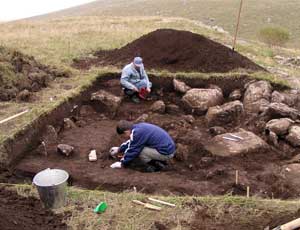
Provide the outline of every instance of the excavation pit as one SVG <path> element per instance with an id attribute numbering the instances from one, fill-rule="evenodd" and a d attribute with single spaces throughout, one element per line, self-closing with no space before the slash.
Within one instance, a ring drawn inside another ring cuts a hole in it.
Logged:
<path id="1" fill-rule="evenodd" d="M 255 195 L 268 198 L 291 198 L 299 196 L 299 187 L 285 178 L 283 166 L 295 155 L 295 148 L 288 147 L 285 152 L 268 144 L 266 136 L 256 124 L 255 117 L 250 117 L 244 112 L 239 115 L 238 119 L 233 118 L 232 122 L 224 122 L 222 129 L 225 136 L 242 132 L 249 132 L 263 143 L 259 148 L 249 148 L 251 152 L 243 151 L 239 154 L 225 155 L 214 154 L 209 148 L 221 135 L 217 135 L 218 127 L 209 127 L 205 113 L 201 115 L 188 108 L 182 100 L 183 94 L 174 90 L 172 77 L 162 77 L 150 76 L 153 86 L 150 100 L 146 100 L 139 104 L 132 103 L 129 98 L 123 98 L 118 74 L 112 74 L 105 77 L 101 77 L 97 82 L 78 97 L 73 99 L 59 108 L 48 118 L 43 120 L 42 131 L 32 139 L 32 146 L 37 146 L 32 150 L 25 153 L 23 158 L 14 166 L 14 175 L 19 178 L 32 177 L 38 172 L 46 168 L 57 168 L 65 170 L 71 175 L 73 185 L 91 189 L 99 189 L 115 192 L 136 190 L 143 193 L 170 195 L 221 195 L 226 194 L 247 195 L 247 186 L 251 196 Z M 125 169 L 111 169 L 110 165 L 116 160 L 111 159 L 108 152 L 111 146 L 119 146 L 122 142 L 115 129 L 117 122 L 122 119 L 133 121 L 146 121 L 157 125 L 167 130 L 174 139 L 177 146 L 176 156 L 169 165 L 168 170 L 154 173 L 145 173 L 131 168 Z M 230 102 L 229 96 L 235 89 L 245 93 L 244 85 L 251 81 L 247 76 L 238 76 L 234 80 L 223 77 L 212 77 L 208 79 L 192 78 L 180 79 L 192 88 L 200 88 L 221 90 L 224 97 L 222 104 Z M 110 107 L 91 99 L 91 95 L 101 90 L 123 99 L 117 110 L 112 112 Z M 57 151 L 57 144 L 66 144 L 75 148 L 70 155 L 66 156 Z M 94 148 L 97 152 L 98 161 L 93 162 L 88 161 L 88 155 Z M 156 101 L 164 101 L 165 109 L 156 111 L 152 106 Z M 228 146 L 233 140 L 223 140 Z"/>

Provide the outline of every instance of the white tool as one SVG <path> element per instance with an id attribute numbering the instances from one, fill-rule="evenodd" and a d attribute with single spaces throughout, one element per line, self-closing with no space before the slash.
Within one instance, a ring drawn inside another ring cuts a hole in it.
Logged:
<path id="1" fill-rule="evenodd" d="M 233 134 L 228 134 L 231 136 L 235 138 L 241 140 L 245 140 L 243 138 Z"/>
<path id="2" fill-rule="evenodd" d="M 237 142 L 238 140 L 233 138 L 227 137 L 221 137 L 224 139 L 233 141 Z"/>

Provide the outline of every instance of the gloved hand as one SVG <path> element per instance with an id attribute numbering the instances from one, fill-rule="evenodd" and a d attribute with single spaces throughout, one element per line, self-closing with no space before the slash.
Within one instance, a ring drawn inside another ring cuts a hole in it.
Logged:
<path id="1" fill-rule="evenodd" d="M 120 162 L 116 162 L 114 163 L 110 166 L 110 167 L 114 169 L 122 168 L 122 163 Z"/>
<path id="2" fill-rule="evenodd" d="M 114 158 L 116 158 L 116 154 L 117 155 L 119 151 L 119 147 L 112 147 L 109 152 L 110 152 L 110 155 Z"/>

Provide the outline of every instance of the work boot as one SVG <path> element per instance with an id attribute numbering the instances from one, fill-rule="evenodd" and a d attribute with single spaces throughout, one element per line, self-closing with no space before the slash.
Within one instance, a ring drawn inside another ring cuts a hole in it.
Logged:
<path id="1" fill-rule="evenodd" d="M 156 160 L 152 160 L 147 164 L 154 167 L 155 169 L 155 171 L 161 171 L 166 169 L 167 167 L 167 163 L 163 161 Z"/>
<path id="2" fill-rule="evenodd" d="M 140 102 L 140 100 L 138 96 L 137 95 L 133 95 L 131 98 L 132 102 L 136 103 L 134 104 L 139 104 Z"/>
<path id="3" fill-rule="evenodd" d="M 157 171 L 156 167 L 155 167 L 151 165 L 147 165 L 147 167 L 146 165 L 143 171 L 143 172 L 150 173 L 157 172 Z"/>

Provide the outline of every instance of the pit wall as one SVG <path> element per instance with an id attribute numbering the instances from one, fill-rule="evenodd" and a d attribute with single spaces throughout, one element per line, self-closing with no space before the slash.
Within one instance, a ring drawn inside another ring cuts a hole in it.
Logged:
<path id="1" fill-rule="evenodd" d="M 118 73 L 104 73 L 106 74 L 99 75 L 94 83 L 89 87 L 88 87 L 75 96 L 62 103 L 54 109 L 46 114 L 41 116 L 36 119 L 25 128 L 18 132 L 13 139 L 7 139 L 0 147 L 0 169 L 10 169 L 21 159 L 32 150 L 37 147 L 40 143 L 39 137 L 41 137 L 46 126 L 48 125 L 52 125 L 56 127 L 63 124 L 63 119 L 72 115 L 72 111 L 75 105 L 80 106 L 85 101 L 89 101 L 91 92 L 96 91 L 104 80 L 105 81 L 119 78 L 120 74 Z M 197 77 L 187 77 L 183 76 L 176 76 L 176 78 L 185 82 L 190 86 L 197 88 L 204 88 L 211 84 L 219 86 L 223 91 L 225 97 L 229 95 L 232 90 L 239 89 L 243 90 L 245 84 L 254 79 L 244 75 L 231 76 L 229 77 L 217 76 L 201 78 Z M 163 87 L 165 92 L 173 91 L 173 82 L 174 76 L 157 76 L 153 74 L 149 74 L 149 77 L 153 84 L 153 90 Z"/>

